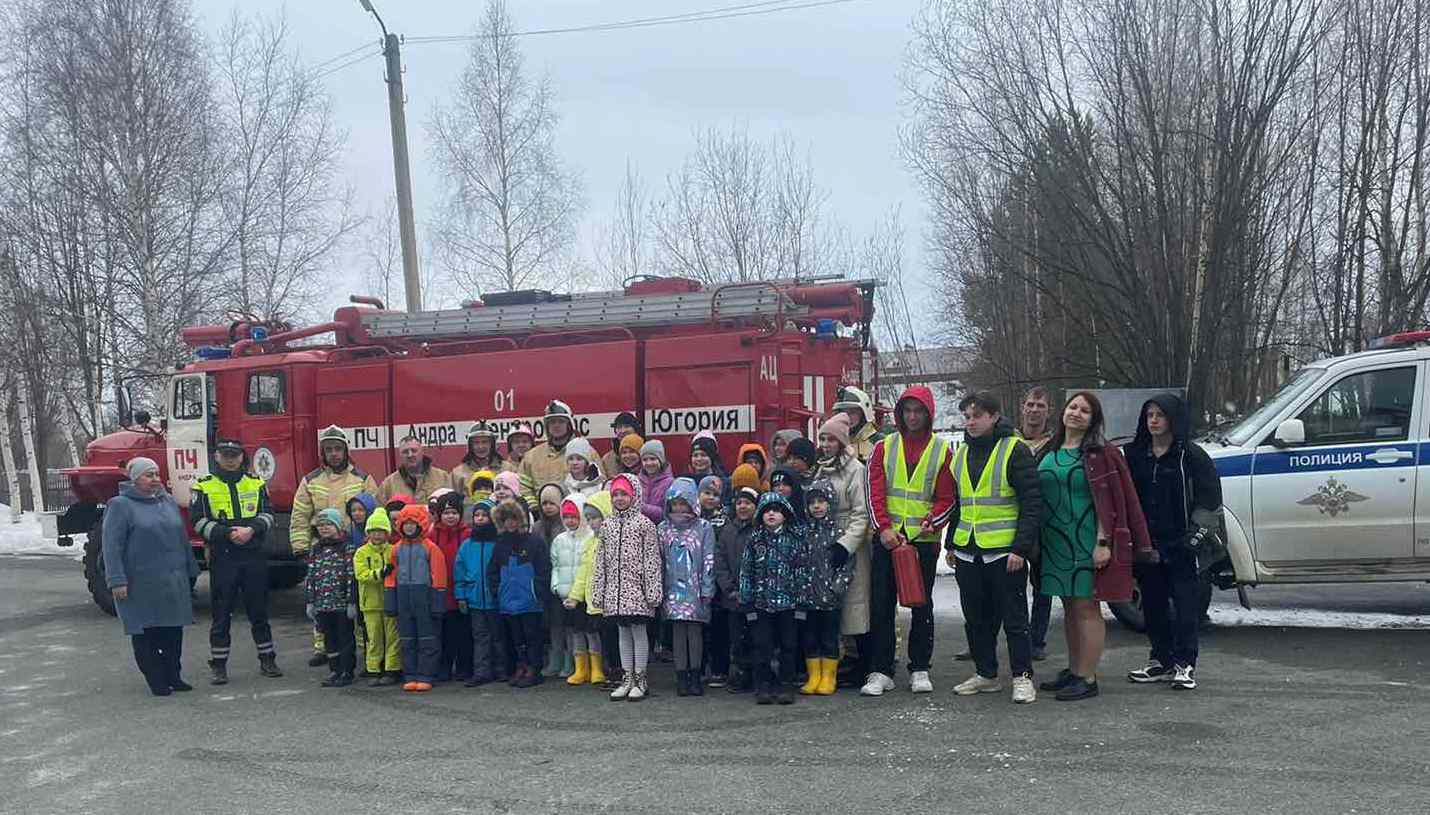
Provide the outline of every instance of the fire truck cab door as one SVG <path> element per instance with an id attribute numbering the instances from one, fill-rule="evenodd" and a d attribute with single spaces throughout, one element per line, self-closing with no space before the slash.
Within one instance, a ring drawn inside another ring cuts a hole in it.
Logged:
<path id="1" fill-rule="evenodd" d="M 209 473 L 210 448 L 215 412 L 213 379 L 203 373 L 187 373 L 174 376 L 171 381 L 166 439 L 169 488 L 176 502 L 182 507 L 188 506 L 191 486 L 201 477 Z"/>

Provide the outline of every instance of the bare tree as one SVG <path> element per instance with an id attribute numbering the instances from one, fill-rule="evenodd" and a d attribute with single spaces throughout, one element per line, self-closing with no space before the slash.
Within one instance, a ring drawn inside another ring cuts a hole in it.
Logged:
<path id="1" fill-rule="evenodd" d="M 339 161 L 346 137 L 334 124 L 329 96 L 292 52 L 284 17 L 254 22 L 235 11 L 219 36 L 215 88 L 220 135 L 229 157 L 221 203 L 225 224 L 232 229 L 231 252 L 221 289 L 221 305 L 234 312 L 266 318 L 288 318 L 311 310 L 323 289 L 324 272 L 340 241 L 359 223 L 351 208 L 352 192 L 339 183 Z"/>
<path id="2" fill-rule="evenodd" d="M 430 120 L 434 159 L 442 173 L 446 189 L 444 212 L 436 232 L 442 255 L 456 280 L 480 291 L 520 289 L 539 283 L 558 271 L 573 242 L 582 200 L 580 180 L 558 157 L 554 138 L 559 119 L 549 79 L 529 77 L 504 0 L 488 0 L 456 92 L 448 105 L 437 108 Z"/>
<path id="3" fill-rule="evenodd" d="M 379 211 L 371 213 L 363 219 L 358 230 L 359 244 L 358 256 L 361 267 L 360 283 L 364 294 L 375 296 L 390 310 L 404 310 L 406 293 L 403 276 L 401 248 L 396 199 L 389 194 L 385 199 Z M 421 289 L 425 308 L 434 309 L 456 305 L 459 299 L 437 285 L 439 281 L 434 264 L 419 264 Z"/>
<path id="4" fill-rule="evenodd" d="M 648 193 L 642 179 L 628 158 L 624 179 L 616 197 L 614 211 L 610 221 L 600 227 L 595 239 L 596 263 L 603 285 L 612 289 L 620 288 L 627 279 L 641 275 L 653 273 L 655 268 L 650 258 Z"/>

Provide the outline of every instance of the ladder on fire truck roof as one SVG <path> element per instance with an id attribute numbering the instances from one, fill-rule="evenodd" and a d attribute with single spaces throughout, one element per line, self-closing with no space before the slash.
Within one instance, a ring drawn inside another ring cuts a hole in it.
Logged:
<path id="1" fill-rule="evenodd" d="M 652 295 L 630 295 L 614 293 L 574 294 L 559 300 L 515 305 L 489 306 L 411 313 L 381 311 L 361 314 L 361 322 L 372 338 L 410 338 L 440 336 L 479 336 L 598 328 L 694 325 L 718 320 L 785 317 L 796 318 L 811 311 L 809 307 L 794 303 L 781 289 L 771 285 L 739 285 L 707 291 Z"/>

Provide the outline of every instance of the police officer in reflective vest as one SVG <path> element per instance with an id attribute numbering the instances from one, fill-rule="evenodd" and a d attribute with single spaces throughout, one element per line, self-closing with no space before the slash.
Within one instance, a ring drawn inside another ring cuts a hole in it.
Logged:
<path id="1" fill-rule="evenodd" d="M 955 567 L 968 642 L 977 673 L 954 688 L 958 696 L 1001 691 L 996 647 L 1000 629 L 1007 638 L 1014 703 L 1032 703 L 1037 696 L 1033 684 L 1027 596 L 1028 560 L 1035 556 L 1042 508 L 1037 469 L 1029 448 L 1001 418 L 1001 405 L 994 393 L 980 392 L 964 397 L 959 406 L 965 418 L 965 440 L 953 454 L 952 472 L 957 484 L 958 498 L 947 535 L 948 562 Z"/>
<path id="2" fill-rule="evenodd" d="M 956 498 L 949 465 L 949 443 L 933 432 L 934 402 L 931 390 L 918 385 L 908 388 L 894 406 L 898 432 L 876 443 L 867 470 L 870 523 L 877 542 L 871 551 L 870 630 L 866 641 L 860 643 L 860 653 L 868 653 L 871 670 L 860 693 L 866 696 L 879 696 L 894 689 L 896 587 L 891 552 L 900 545 L 913 544 L 918 554 L 923 580 L 930 602 L 913 610 L 908 643 L 910 689 L 919 694 L 933 691 L 928 674 L 934 643 L 932 587 L 938 561 L 940 529 L 947 523 Z"/>
<path id="3" fill-rule="evenodd" d="M 248 460 L 240 441 L 223 437 L 216 442 L 213 473 L 198 480 L 192 489 L 189 514 L 194 529 L 207 545 L 212 613 L 210 637 L 212 684 L 221 685 L 228 683 L 227 663 L 230 655 L 230 620 L 241 594 L 259 659 L 261 675 L 280 678 L 267 609 L 268 579 L 265 539 L 273 523 L 265 481 L 248 473 Z"/>

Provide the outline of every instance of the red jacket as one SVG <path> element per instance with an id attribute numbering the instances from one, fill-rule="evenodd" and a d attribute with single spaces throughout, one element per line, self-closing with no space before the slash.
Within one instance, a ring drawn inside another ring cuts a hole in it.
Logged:
<path id="1" fill-rule="evenodd" d="M 875 445 L 867 466 L 869 512 L 872 531 L 875 535 L 893 525 L 887 509 L 886 492 L 887 488 L 884 464 L 884 441 Z M 928 409 L 931 427 L 934 416 L 934 401 L 932 393 L 927 387 L 916 385 L 910 387 L 901 395 L 895 408 L 895 415 L 903 445 L 902 449 L 907 467 L 913 469 L 933 435 L 930 430 L 914 436 L 905 431 L 898 404 L 907 399 L 916 399 Z M 956 487 L 950 466 L 942 466 L 937 473 L 931 510 L 926 519 L 936 529 L 947 525 L 956 501 Z"/>
<path id="2" fill-rule="evenodd" d="M 432 528 L 426 539 L 436 546 L 442 553 L 447 569 L 447 575 L 455 574 L 455 564 L 460 545 L 470 536 L 470 528 L 466 526 L 448 527 L 437 521 Z M 446 597 L 446 607 L 448 611 L 458 610 L 456 592 L 447 592 Z"/>
<path id="3" fill-rule="evenodd" d="M 1097 600 L 1112 602 L 1126 602 L 1132 599 L 1134 552 L 1152 552 L 1153 545 L 1126 460 L 1118 448 L 1109 446 L 1086 449 L 1084 459 L 1085 474 L 1088 481 L 1100 530 L 1112 537 L 1112 557 L 1106 566 L 1096 572 L 1094 589 Z"/>

